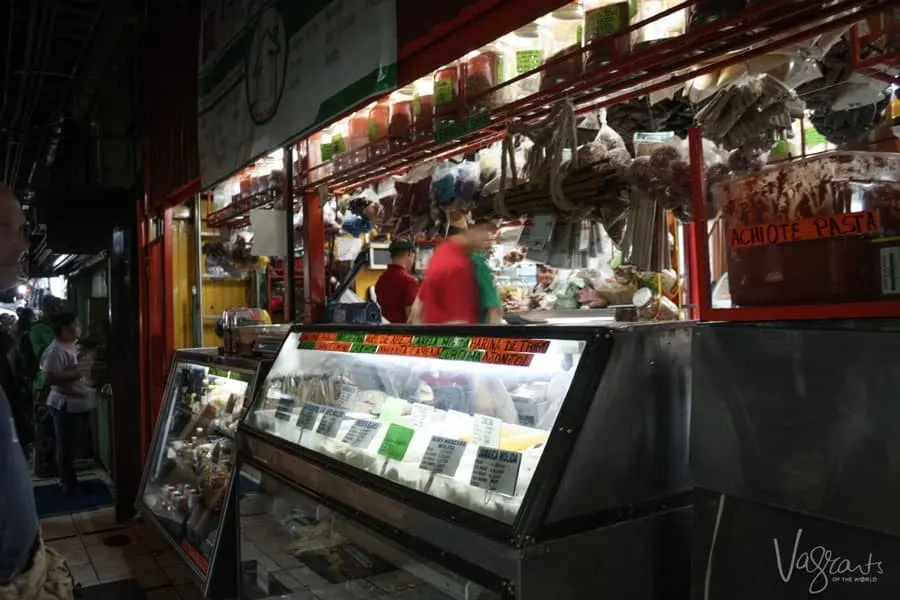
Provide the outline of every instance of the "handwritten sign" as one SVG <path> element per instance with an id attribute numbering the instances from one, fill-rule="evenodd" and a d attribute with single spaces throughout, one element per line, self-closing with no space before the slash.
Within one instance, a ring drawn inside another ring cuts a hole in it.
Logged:
<path id="1" fill-rule="evenodd" d="M 421 429 L 432 422 L 434 407 L 419 403 L 413 403 L 411 410 L 411 423 L 414 428 Z"/>
<path id="2" fill-rule="evenodd" d="M 351 384 L 342 384 L 338 404 L 345 409 L 351 409 L 355 406 L 356 398 L 358 391 L 358 387 Z"/>
<path id="3" fill-rule="evenodd" d="M 519 353 L 486 351 L 481 359 L 481 363 L 496 364 L 501 365 L 527 367 L 531 365 L 534 356 L 533 354 Z"/>
<path id="4" fill-rule="evenodd" d="M 292 411 L 295 404 L 294 398 L 282 396 L 277 399 L 277 403 L 275 411 L 275 418 L 282 421 L 289 421 L 292 416 Z"/>
<path id="5" fill-rule="evenodd" d="M 322 407 L 315 404 L 307 403 L 302 406 L 301 410 L 296 422 L 296 426 L 302 430 L 310 430 L 314 429 L 315 424 Z"/>
<path id="6" fill-rule="evenodd" d="M 357 448 L 366 449 L 371 444 L 380 428 L 382 424 L 377 421 L 367 420 L 357 420 L 351 427 L 347 434 L 343 438 L 343 443 Z"/>
<path id="7" fill-rule="evenodd" d="M 419 464 L 420 469 L 433 473 L 440 473 L 452 477 L 456 474 L 467 444 L 462 441 L 433 435 Z"/>
<path id="8" fill-rule="evenodd" d="M 404 458 L 415 431 L 413 429 L 397 424 L 391 424 L 388 428 L 384 439 L 378 450 L 378 454 L 386 458 L 399 461 Z"/>
<path id="9" fill-rule="evenodd" d="M 316 432 L 321 435 L 332 438 L 336 437 L 343 420 L 345 414 L 344 410 L 328 407 L 324 407 Z"/>
<path id="10" fill-rule="evenodd" d="M 507 451 L 481 446 L 478 450 L 470 482 L 471 486 L 493 492 L 497 492 L 508 495 L 514 495 L 521 463 L 522 454 L 518 452 Z"/>
<path id="11" fill-rule="evenodd" d="M 546 353 L 549 348 L 550 340 L 522 339 L 479 337 L 476 337 L 472 339 L 469 347 L 473 349 L 480 349 L 495 352 L 503 352 L 526 353 L 532 354 L 537 353 Z"/>
<path id="12" fill-rule="evenodd" d="M 878 211 L 864 211 L 860 212 L 809 218 L 788 222 L 763 224 L 731 229 L 728 233 L 729 245 L 733 249 L 847 236 L 874 234 L 882 230 Z"/>
<path id="13" fill-rule="evenodd" d="M 478 445 L 496 448 L 500 446 L 502 420 L 484 415 L 475 415 L 473 419 L 473 442 Z"/>

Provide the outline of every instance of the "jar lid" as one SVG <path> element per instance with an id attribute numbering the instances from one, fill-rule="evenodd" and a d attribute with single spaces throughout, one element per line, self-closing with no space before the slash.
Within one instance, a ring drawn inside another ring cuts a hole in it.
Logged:
<path id="1" fill-rule="evenodd" d="M 583 8 L 576 2 L 571 2 L 565 6 L 552 12 L 550 16 L 555 19 L 562 20 L 579 20 L 583 18 Z"/>
<path id="2" fill-rule="evenodd" d="M 632 302 L 636 308 L 640 309 L 645 308 L 651 303 L 654 297 L 654 294 L 652 290 L 648 288 L 639 288 L 633 295 Z"/>
<path id="3" fill-rule="evenodd" d="M 539 37 L 540 28 L 537 23 L 530 23 L 514 31 L 514 35 L 525 38 L 535 38 Z"/>

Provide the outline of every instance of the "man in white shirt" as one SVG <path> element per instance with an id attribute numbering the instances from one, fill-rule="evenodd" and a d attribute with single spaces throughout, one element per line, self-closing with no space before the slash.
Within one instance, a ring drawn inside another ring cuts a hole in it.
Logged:
<path id="1" fill-rule="evenodd" d="M 79 324 L 74 314 L 67 312 L 51 316 L 51 323 L 56 337 L 42 355 L 40 365 L 46 381 L 50 386 L 47 403 L 53 418 L 56 447 L 56 460 L 61 485 L 67 493 L 74 493 L 77 489 L 77 477 L 74 466 L 74 452 L 73 443 L 74 413 L 83 412 L 82 406 L 86 393 L 78 367 L 75 344 L 80 334 Z"/>

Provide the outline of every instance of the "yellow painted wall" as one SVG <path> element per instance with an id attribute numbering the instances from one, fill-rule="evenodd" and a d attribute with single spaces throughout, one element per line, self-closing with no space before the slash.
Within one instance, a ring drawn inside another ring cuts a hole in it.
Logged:
<path id="1" fill-rule="evenodd" d="M 172 323 L 174 330 L 174 342 L 175 348 L 188 348 L 193 346 L 192 323 L 193 304 L 192 289 L 194 278 L 195 262 L 193 258 L 193 224 L 191 220 L 185 219 L 173 219 L 172 228 L 172 282 L 173 308 L 174 312 Z"/>

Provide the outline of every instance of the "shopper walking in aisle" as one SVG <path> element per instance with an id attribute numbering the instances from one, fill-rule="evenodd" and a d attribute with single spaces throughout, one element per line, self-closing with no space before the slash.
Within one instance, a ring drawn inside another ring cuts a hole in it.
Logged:
<path id="1" fill-rule="evenodd" d="M 53 316 L 66 310 L 64 300 L 48 294 L 41 299 L 41 318 L 31 327 L 28 336 L 28 344 L 31 354 L 26 364 L 32 383 L 34 426 L 34 439 L 33 466 L 35 475 L 42 477 L 50 477 L 55 474 L 54 459 L 54 438 L 52 417 L 47 408 L 47 396 L 50 390 L 45 382 L 39 366 L 43 354 L 54 340 L 55 336 L 51 322 Z"/>
<path id="2" fill-rule="evenodd" d="M 74 313 L 62 313 L 53 316 L 51 320 L 55 336 L 54 340 L 45 351 L 41 359 L 41 371 L 50 390 L 47 396 L 47 404 L 52 416 L 54 431 L 56 465 L 61 485 L 67 493 L 76 493 L 78 481 L 74 465 L 74 421 L 75 415 L 89 410 L 89 391 L 82 380 L 78 365 L 75 344 L 80 334 L 80 326 Z"/>
<path id="3" fill-rule="evenodd" d="M 27 383 L 23 358 L 14 331 L 0 330 L 0 384 L 8 400 L 16 428 L 18 440 L 27 457 L 29 453 L 28 448 L 33 440 L 32 417 L 32 397 Z"/>
<path id="4" fill-rule="evenodd" d="M 392 261 L 385 272 L 380 276 L 375 286 L 375 294 L 383 316 L 389 323 L 406 323 L 409 319 L 412 306 L 417 296 L 419 287 L 418 281 L 409 273 L 415 262 L 416 253 L 414 244 L 406 240 L 398 240 L 392 242 L 389 247 L 389 253 Z"/>
<path id="5" fill-rule="evenodd" d="M 65 560 L 56 552 L 44 546 L 39 533 L 39 525 L 29 469 L 19 445 L 8 400 L 0 389 L 0 480 L 4 488 L 0 496 L 0 600 L 68 600 L 73 598 L 74 583 Z M 28 248 L 24 216 L 12 190 L 0 184 L 0 289 L 11 289 L 23 275 L 23 259 Z"/>

